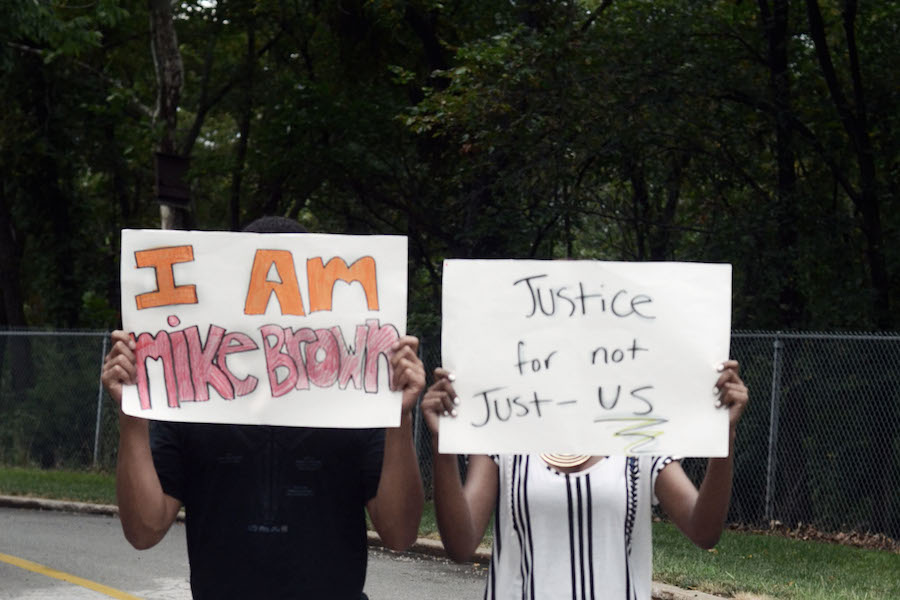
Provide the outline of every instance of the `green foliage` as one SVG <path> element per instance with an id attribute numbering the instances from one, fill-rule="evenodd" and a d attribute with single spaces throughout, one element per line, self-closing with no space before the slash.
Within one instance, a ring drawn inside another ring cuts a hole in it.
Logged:
<path id="1" fill-rule="evenodd" d="M 178 119 L 178 150 L 192 157 L 193 227 L 224 230 L 266 213 L 300 216 L 311 229 L 357 233 L 402 233 L 411 237 L 411 321 L 434 335 L 443 257 L 535 257 L 725 261 L 735 264 L 735 327 L 872 328 L 879 320 L 871 234 L 857 207 L 865 181 L 853 144 L 826 84 L 802 3 L 786 3 L 786 91 L 776 96 L 770 41 L 762 3 L 675 0 L 598 2 L 355 2 L 335 5 L 310 2 L 181 3 L 174 8 L 185 81 Z M 2 49 L 4 115 L 0 120 L 4 200 L 23 259 L 18 271 L 28 323 L 83 327 L 108 320 L 118 301 L 115 282 L 119 228 L 155 226 L 159 218 L 152 197 L 152 157 L 161 129 L 154 116 L 156 84 L 144 3 L 103 1 L 77 7 L 47 1 L 18 3 L 0 27 L 8 42 Z M 862 86 L 854 93 L 840 2 L 819 3 L 838 81 L 855 115 L 865 108 L 884 240 L 898 231 L 898 213 L 887 208 L 897 198 L 898 146 L 896 6 L 864 4 L 854 23 Z M 888 302 L 897 303 L 897 245 L 883 246 Z"/>

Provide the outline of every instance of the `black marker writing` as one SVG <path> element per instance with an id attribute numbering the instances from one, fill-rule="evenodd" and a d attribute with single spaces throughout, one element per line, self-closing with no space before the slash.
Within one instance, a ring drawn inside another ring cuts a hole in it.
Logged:
<path id="1" fill-rule="evenodd" d="M 600 346 L 594 349 L 591 355 L 591 364 L 596 364 L 601 363 L 605 364 L 622 362 L 625 358 L 628 352 L 631 356 L 631 360 L 635 360 L 638 352 L 642 351 L 646 352 L 650 349 L 639 347 L 636 337 L 629 348 L 614 348 L 610 349 L 604 346 Z"/>
<path id="2" fill-rule="evenodd" d="M 518 361 L 516 365 L 521 376 L 525 373 L 524 365 L 530 366 L 531 372 L 538 372 L 544 369 L 549 369 L 550 365 L 550 359 L 558 352 L 554 351 L 550 352 L 543 361 L 536 359 L 526 359 L 524 356 L 525 341 L 519 341 L 517 347 L 517 355 Z"/>
<path id="3" fill-rule="evenodd" d="M 473 422 L 469 423 L 474 427 L 482 427 L 488 424 L 493 416 L 502 423 L 513 417 L 524 417 L 534 412 L 539 419 L 542 415 L 541 405 L 554 402 L 552 400 L 540 398 L 537 392 L 533 392 L 531 400 L 523 401 L 519 395 L 512 396 L 505 394 L 496 395 L 496 393 L 506 388 L 498 387 L 482 391 L 475 395 L 483 400 L 485 412 L 484 420 L 479 423 Z"/>
<path id="4" fill-rule="evenodd" d="M 619 402 L 621 396 L 622 386 L 616 384 L 614 396 L 604 395 L 604 386 L 598 386 L 598 400 L 601 407 L 606 410 L 611 410 L 615 409 Z M 635 410 L 632 414 L 641 416 L 650 414 L 653 410 L 653 405 L 644 395 L 646 391 L 653 389 L 653 386 L 648 385 L 635 388 L 630 391 L 630 397 L 637 401 L 646 405 L 646 410 L 641 411 Z"/>
<path id="5" fill-rule="evenodd" d="M 588 300 L 591 300 L 592 310 L 598 310 L 603 313 L 609 313 L 617 317 L 624 318 L 634 315 L 644 319 L 655 319 L 654 315 L 647 314 L 649 307 L 639 308 L 643 305 L 652 303 L 653 299 L 645 294 L 629 295 L 628 291 L 623 289 L 616 292 L 608 299 L 603 293 L 586 293 L 583 282 L 578 282 L 578 293 L 573 295 L 567 286 L 541 288 L 537 280 L 549 277 L 546 273 L 526 277 L 513 282 L 514 286 L 524 283 L 528 291 L 531 308 L 530 313 L 526 314 L 527 319 L 535 316 L 539 310 L 545 316 L 555 316 L 558 309 L 564 314 L 565 308 L 568 308 L 568 317 L 574 316 L 579 309 L 582 316 L 588 314 Z"/>

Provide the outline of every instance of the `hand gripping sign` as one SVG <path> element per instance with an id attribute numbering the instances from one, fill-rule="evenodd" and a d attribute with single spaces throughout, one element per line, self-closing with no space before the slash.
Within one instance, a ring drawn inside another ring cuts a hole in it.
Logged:
<path id="1" fill-rule="evenodd" d="M 440 419 L 440 452 L 461 453 L 509 453 L 554 452 L 617 455 L 660 454 L 686 456 L 725 456 L 728 452 L 728 413 L 715 407 L 717 367 L 729 357 L 731 290 L 731 266 L 723 264 L 508 260 L 447 260 L 443 265 L 442 362 L 455 375 L 454 388 L 460 400 L 457 417 Z"/>
<path id="2" fill-rule="evenodd" d="M 401 394 L 390 390 L 390 348 L 406 331 L 407 239 L 400 236 L 355 236 L 312 234 L 269 234 L 191 231 L 127 230 L 122 231 L 121 289 L 123 327 L 135 337 L 137 360 L 137 385 L 124 388 L 123 411 L 130 415 L 158 420 L 330 427 L 382 427 L 399 425 Z"/>

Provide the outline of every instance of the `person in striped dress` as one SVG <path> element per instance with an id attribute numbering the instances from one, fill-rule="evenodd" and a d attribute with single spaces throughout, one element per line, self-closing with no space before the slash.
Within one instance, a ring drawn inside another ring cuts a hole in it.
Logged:
<path id="1" fill-rule="evenodd" d="M 657 502 L 673 522 L 697 547 L 712 548 L 721 536 L 730 501 L 733 469 L 733 448 L 736 426 L 748 402 L 748 390 L 739 375 L 738 361 L 728 360 L 720 368 L 717 402 L 729 411 L 730 441 L 728 457 L 709 459 L 704 478 L 698 490 L 684 472 L 679 461 L 670 457 L 531 455 L 470 455 L 464 484 L 460 476 L 456 455 L 438 453 L 438 419 L 455 417 L 457 401 L 449 371 L 436 369 L 434 382 L 422 400 L 422 413 L 432 434 L 435 508 L 441 538 L 449 556 L 458 563 L 469 559 L 480 544 L 492 514 L 494 518 L 493 549 L 484 598 L 488 600 L 526 599 L 649 600 L 652 574 L 651 509 Z"/>

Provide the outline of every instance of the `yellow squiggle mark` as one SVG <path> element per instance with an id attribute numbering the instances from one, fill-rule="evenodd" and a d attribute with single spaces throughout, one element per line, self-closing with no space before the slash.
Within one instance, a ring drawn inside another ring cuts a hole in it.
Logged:
<path id="1" fill-rule="evenodd" d="M 605 418 L 600 418 L 594 419 L 594 422 L 633 422 L 634 424 L 618 431 L 614 435 L 614 437 L 633 438 L 640 438 L 624 448 L 628 452 L 633 452 L 650 443 L 663 434 L 663 430 L 651 431 L 638 431 L 644 428 L 666 423 L 669 419 L 657 418 L 635 417 L 627 417 Z"/>

